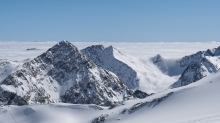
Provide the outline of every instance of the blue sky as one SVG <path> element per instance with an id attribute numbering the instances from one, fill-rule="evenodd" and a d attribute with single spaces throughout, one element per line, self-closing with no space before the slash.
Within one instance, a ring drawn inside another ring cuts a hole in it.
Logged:
<path id="1" fill-rule="evenodd" d="M 83 41 L 87 42 L 94 41 L 133 42 L 143 42 L 190 41 L 220 41 L 220 0 L 0 0 L 0 41 L 59 41 L 65 39 L 72 41 Z"/>

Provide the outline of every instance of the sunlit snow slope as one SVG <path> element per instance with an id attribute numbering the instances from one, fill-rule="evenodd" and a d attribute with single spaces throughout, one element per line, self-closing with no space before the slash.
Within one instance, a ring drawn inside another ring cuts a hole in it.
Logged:
<path id="1" fill-rule="evenodd" d="M 54 94 L 57 94 L 57 100 L 50 104 L 34 102 L 27 105 L 19 106 L 10 104 L 17 104 L 10 100 L 13 98 L 4 91 L 0 92 L 0 97 L 8 97 L 6 98 L 0 98 L 0 102 L 5 100 L 7 103 L 0 105 L 0 123 L 104 123 L 196 123 L 220 123 L 220 95 L 219 97 L 220 89 L 219 55 L 214 55 L 214 50 L 200 51 L 219 46 L 220 42 L 215 42 L 191 43 L 187 42 L 159 43 L 122 43 L 103 42 L 100 50 L 92 49 L 95 53 L 91 55 L 82 53 L 75 47 L 82 49 L 89 46 L 100 44 L 96 42 L 72 42 L 75 46 L 68 43 L 69 49 L 65 50 L 67 45 L 56 52 L 50 49 L 46 53 L 51 54 L 55 57 L 49 62 L 45 62 L 45 58 L 50 58 L 51 55 L 46 55 L 49 57 L 44 57 L 40 55 L 57 42 L 21 42 L 19 46 L 14 42 L 0 42 L 0 83 L 3 90 L 15 90 L 17 96 L 19 91 L 26 95 L 32 96 L 29 101 L 37 99 L 42 96 L 38 94 L 46 92 L 41 90 L 50 91 L 49 87 L 54 87 L 55 83 L 58 89 L 64 90 L 68 87 L 77 87 L 70 91 L 57 91 L 57 93 L 49 93 L 48 98 L 54 99 Z M 148 93 L 155 93 L 142 99 L 134 98 L 128 98 L 131 100 L 124 100 L 120 98 L 124 94 L 124 90 L 129 90 L 126 86 L 133 82 L 128 78 L 123 78 L 123 75 L 129 76 L 131 72 L 126 75 L 127 70 L 132 70 L 138 81 L 138 86 L 130 86 L 129 89 L 141 89 Z M 177 81 L 180 76 L 185 76 L 192 80 L 198 73 L 208 73 L 198 79 L 180 85 L 175 88 L 169 88 L 172 83 Z M 76 66 L 81 69 L 77 71 L 64 72 L 66 77 L 58 76 L 60 72 L 70 69 L 70 66 Z M 19 83 L 13 79 L 8 78 L 15 83 L 12 89 L 11 83 L 5 83 L 4 81 L 7 76 L 12 74 L 15 79 L 24 83 Z M 89 91 L 90 84 L 84 87 L 85 83 L 82 78 L 88 78 L 94 85 L 94 89 Z M 39 68 L 39 65 L 45 65 L 49 68 L 54 67 L 56 71 L 51 74 L 46 74 L 50 69 Z M 64 99 L 72 99 L 63 103 L 59 103 L 59 98 L 64 92 L 68 92 Z M 104 101 L 115 102 L 110 105 L 104 105 L 100 106 L 100 103 L 94 103 L 99 100 Z M 93 67 L 87 69 L 81 61 L 85 61 L 92 64 Z M 28 72 L 21 72 L 28 76 L 22 77 L 20 74 L 16 74 L 20 69 Z M 126 81 L 122 86 L 115 86 L 109 85 L 110 82 L 117 84 Z M 89 103 L 83 103 L 82 99 L 88 96 L 90 97 Z M 130 69 L 116 69 L 124 64 Z M 25 61 L 25 65 L 34 66 L 26 68 L 22 66 Z M 76 72 L 79 76 L 78 79 L 73 78 Z M 78 103 L 71 104 L 76 98 Z M 77 50 L 69 54 L 72 48 Z M 77 82 L 81 82 L 83 86 L 78 86 Z M 34 67 L 37 74 L 32 74 Z M 187 64 L 181 68 L 180 63 Z M 195 60 L 200 67 L 194 65 Z M 46 82 L 50 83 L 54 86 L 48 86 Z M 36 56 L 41 59 L 36 62 Z M 35 95 L 29 93 L 30 89 Z M 103 72 L 107 74 L 102 77 Z M 74 96 L 83 95 L 78 98 Z M 212 55 L 205 55 L 207 52 Z M 87 73 L 94 76 L 87 76 Z M 102 96 L 104 98 L 94 98 Z M 38 77 L 37 81 L 31 82 L 36 79 Z M 83 90 L 80 92 L 78 87 Z M 191 66 L 188 65 L 193 61 Z M 195 67 L 202 69 L 194 69 Z M 203 59 L 200 59 L 201 55 Z M 24 60 L 28 58 L 32 59 Z"/>
<path id="2" fill-rule="evenodd" d="M 131 108 L 126 108 L 129 109 L 125 114 L 120 115 L 116 115 L 108 118 L 106 123 L 110 123 L 114 121 L 116 123 L 132 123 L 136 122 L 143 123 L 147 122 L 154 123 L 163 123 L 161 122 L 170 123 L 220 123 L 220 104 L 219 106 L 220 96 L 217 95 L 220 93 L 220 72 L 217 73 L 202 79 L 195 83 L 182 87 L 174 89 L 170 89 L 166 91 L 153 95 L 150 97 L 142 100 L 138 100 L 137 103 L 143 102 L 144 104 L 138 108 L 131 112 Z M 161 96 L 162 95 L 166 95 L 170 94 L 169 96 L 160 100 L 154 101 L 151 103 L 147 103 L 151 100 Z M 121 120 L 115 120 L 119 118 Z"/>
<path id="3" fill-rule="evenodd" d="M 219 123 L 220 121 L 220 104 L 219 106 L 220 96 L 217 95 L 220 93 L 219 85 L 220 87 L 220 72 L 214 74 L 202 79 L 195 83 L 190 84 L 184 87 L 177 88 L 164 91 L 150 96 L 144 99 L 138 99 L 126 101 L 121 106 L 120 104 L 115 107 L 111 109 L 107 107 L 102 107 L 94 105 L 85 105 L 63 104 L 34 105 L 24 106 L 19 107 L 17 106 L 4 106 L 0 108 L 0 115 L 1 123 L 14 123 L 18 122 L 27 123 L 44 123 L 49 122 L 58 123 L 62 122 L 69 123 L 91 123 L 96 120 L 97 117 L 103 117 L 105 123 L 144 123 L 148 122 L 153 123 Z"/>
<path id="4" fill-rule="evenodd" d="M 81 51 L 85 54 L 97 64 L 108 70 L 109 70 L 114 73 L 131 89 L 139 89 L 148 93 L 155 93 L 165 89 L 169 87 L 172 83 L 176 81 L 175 79 L 167 75 L 164 75 L 151 61 L 147 60 L 146 60 L 144 64 L 140 59 L 127 55 L 124 54 L 117 49 L 111 46 L 107 47 L 105 47 L 102 45 L 93 45 L 91 46 L 86 48 L 82 50 Z"/>

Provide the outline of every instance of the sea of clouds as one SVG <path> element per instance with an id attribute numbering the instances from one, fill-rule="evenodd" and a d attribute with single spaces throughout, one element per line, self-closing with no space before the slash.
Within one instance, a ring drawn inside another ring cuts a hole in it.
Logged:
<path id="1" fill-rule="evenodd" d="M 146 58 L 152 57 L 158 54 L 160 54 L 165 58 L 180 58 L 186 55 L 189 55 L 198 51 L 209 49 L 216 48 L 220 46 L 220 42 L 210 41 L 212 42 L 70 42 L 74 45 L 80 49 L 93 45 L 103 45 L 107 47 L 111 45 L 116 48 L 124 54 L 130 55 L 136 57 L 143 59 L 148 59 Z M 0 41 L 0 59 L 7 59 L 20 61 L 28 58 L 32 59 L 36 57 L 44 52 L 50 48 L 58 42 L 54 41 L 36 42 L 22 42 L 12 41 L 8 42 L 4 41 Z M 26 49 L 31 49 L 32 48 L 35 50 L 28 50 Z"/>

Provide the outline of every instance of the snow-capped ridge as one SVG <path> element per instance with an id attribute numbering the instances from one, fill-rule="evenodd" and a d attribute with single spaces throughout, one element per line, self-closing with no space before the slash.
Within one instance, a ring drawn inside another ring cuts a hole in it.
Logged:
<path id="1" fill-rule="evenodd" d="M 199 51 L 194 54 L 188 55 L 184 57 L 180 60 L 177 62 L 180 62 L 180 66 L 183 67 L 187 66 L 188 65 L 192 62 L 200 62 L 205 56 L 216 57 L 214 56 L 219 56 L 220 54 L 220 45 L 218 48 L 208 49 L 205 51 Z"/>
<path id="2" fill-rule="evenodd" d="M 180 59 L 166 59 L 164 58 L 160 55 L 159 54 L 154 57 L 151 58 L 151 61 L 164 73 L 170 76 L 180 76 L 178 80 L 171 85 L 172 88 L 181 87 L 179 86 L 184 86 L 197 81 L 207 76 L 216 72 L 220 69 L 220 57 L 219 59 L 220 51 L 220 45 L 219 47 L 211 49 L 207 49 L 206 51 L 199 51 L 194 54 L 185 56 Z"/>
<path id="3" fill-rule="evenodd" d="M 177 62 L 179 62 L 181 67 L 186 67 L 186 68 L 177 82 L 174 83 L 171 87 L 175 88 L 177 87 L 184 86 L 197 81 L 209 75 L 217 72 L 220 68 L 220 56 L 219 58 L 220 52 L 220 47 L 212 49 L 208 49 L 205 51 L 200 51 L 194 54 L 187 56 L 183 57 L 182 59 Z"/>
<path id="4" fill-rule="evenodd" d="M 18 68 L 20 63 L 16 62 L 17 61 L 13 61 L 6 59 L 0 59 L 0 85 L 4 79 L 7 78 L 8 74 L 9 75 Z"/>
<path id="5" fill-rule="evenodd" d="M 174 82 L 175 80 L 159 71 L 157 67 L 150 65 L 153 64 L 149 61 L 146 61 L 146 63 L 144 63 L 139 59 L 137 59 L 126 54 L 121 53 L 118 49 L 113 47 L 114 46 L 110 46 L 106 48 L 97 48 L 101 46 L 91 46 L 81 50 L 84 53 L 98 65 L 114 73 L 126 84 L 129 89 L 136 90 L 138 89 L 143 91 L 149 94 L 157 92 L 162 90 L 170 86 L 170 82 Z"/>
<path id="6" fill-rule="evenodd" d="M 138 87 L 139 87 L 136 77 L 137 73 L 129 66 L 116 58 L 114 52 L 118 52 L 116 49 L 111 46 L 105 48 L 103 45 L 93 45 L 91 46 L 86 48 L 80 51 L 83 53 L 91 59 L 98 65 L 114 73 L 126 84 L 129 89 L 135 89 Z M 121 52 L 120 54 L 122 54 Z"/>
<path id="7" fill-rule="evenodd" d="M 91 60 L 86 56 L 79 51 L 76 47 L 67 41 L 61 41 L 48 50 L 44 53 L 36 58 L 30 61 L 23 64 L 22 67 L 7 77 L 0 86 L 1 100 L 1 104 L 23 104 L 42 103 L 65 102 L 77 104 L 87 104 L 110 105 L 128 99 L 132 97 L 132 93 L 117 76 L 113 73 L 98 66 Z M 6 96 L 10 93 L 16 96 Z"/>

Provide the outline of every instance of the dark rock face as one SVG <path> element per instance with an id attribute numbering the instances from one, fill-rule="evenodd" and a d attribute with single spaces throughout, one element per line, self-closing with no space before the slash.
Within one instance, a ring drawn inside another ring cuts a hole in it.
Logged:
<path id="1" fill-rule="evenodd" d="M 93 120 L 92 123 L 102 123 L 106 120 L 109 115 L 107 114 L 102 114 L 102 115 Z"/>
<path id="2" fill-rule="evenodd" d="M 4 79 L 8 77 L 6 76 L 8 76 L 12 73 L 15 68 L 19 66 L 19 63 L 18 62 L 5 59 L 0 59 L 0 85 Z"/>
<path id="3" fill-rule="evenodd" d="M 20 106 L 23 105 L 27 105 L 28 104 L 26 100 L 24 98 L 26 97 L 23 98 L 19 96 L 14 93 L 5 91 L 4 91 L 2 92 L 1 93 L 0 98 L 0 102 L 5 103 L 3 104 L 8 105 L 15 104 Z"/>
<path id="4" fill-rule="evenodd" d="M 142 99 L 150 95 L 148 95 L 148 94 L 140 90 L 136 90 L 133 94 L 134 97 L 137 98 L 138 98 Z"/>
<path id="5" fill-rule="evenodd" d="M 172 59 L 167 59 L 163 58 L 160 54 L 157 54 L 157 55 L 151 58 L 151 60 L 153 63 L 153 64 L 157 66 L 161 71 L 162 72 L 167 75 L 172 76 L 178 76 L 182 74 L 186 67 L 181 67 L 179 62 L 176 61 L 178 60 Z"/>
<path id="6" fill-rule="evenodd" d="M 153 63 L 154 64 L 164 73 L 168 73 L 166 72 L 170 70 L 167 69 L 169 69 L 165 62 L 163 57 L 159 54 L 157 54 L 157 55 L 151 58 L 151 60 Z"/>
<path id="7" fill-rule="evenodd" d="M 161 55 L 159 54 L 158 54 L 151 59 L 153 62 L 153 63 L 157 63 L 163 61 L 163 59 Z"/>
<path id="8" fill-rule="evenodd" d="M 197 81 L 206 76 L 206 70 L 201 66 L 203 65 L 197 62 L 194 62 L 190 64 L 185 70 L 178 81 L 171 86 L 174 87 L 178 87 L 187 85 L 193 82 Z"/>
<path id="9" fill-rule="evenodd" d="M 19 69 L 11 74 L 4 80 L 0 86 L 0 104 L 11 104 L 24 105 L 34 103 L 42 103 L 65 102 L 77 104 L 88 104 L 109 105 L 113 104 L 119 101 L 127 100 L 131 97 L 132 93 L 120 79 L 113 73 L 98 66 L 91 60 L 86 56 L 80 52 L 77 48 L 70 43 L 66 41 L 62 41 L 51 48 L 47 51 L 41 55 L 34 59 L 29 62 L 24 63 Z"/>

